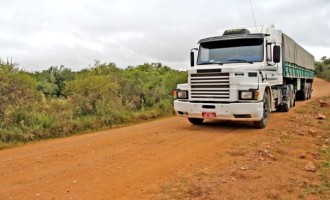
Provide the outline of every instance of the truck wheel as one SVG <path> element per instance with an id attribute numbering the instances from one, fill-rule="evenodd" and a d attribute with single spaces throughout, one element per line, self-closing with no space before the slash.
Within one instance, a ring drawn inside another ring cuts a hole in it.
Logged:
<path id="1" fill-rule="evenodd" d="M 308 99 L 311 99 L 312 93 L 312 84 L 310 83 L 308 83 Z"/>
<path id="2" fill-rule="evenodd" d="M 310 99 L 310 85 L 308 82 L 306 85 L 306 97 L 307 95 L 306 100 Z"/>
<path id="3" fill-rule="evenodd" d="M 282 108 L 282 112 L 288 112 L 290 109 L 290 103 L 286 102 L 283 102 Z"/>
<path id="4" fill-rule="evenodd" d="M 306 83 L 304 87 L 304 100 L 308 100 L 308 83 Z"/>
<path id="5" fill-rule="evenodd" d="M 202 124 L 204 119 L 196 118 L 188 118 L 188 121 L 194 125 L 201 125 Z"/>
<path id="6" fill-rule="evenodd" d="M 294 107 L 295 105 L 295 95 L 294 86 L 291 84 L 289 84 L 288 87 L 290 90 L 290 107 Z"/>
<path id="7" fill-rule="evenodd" d="M 296 99 L 299 100 L 307 100 L 308 98 L 308 83 L 306 83 L 301 90 L 297 91 L 296 94 Z"/>
<path id="8" fill-rule="evenodd" d="M 313 92 L 312 87 L 312 83 L 308 83 L 310 84 L 310 95 L 309 96 L 311 100 L 312 97 L 312 90 Z"/>
<path id="9" fill-rule="evenodd" d="M 291 109 L 290 108 L 294 106 L 295 102 L 294 88 L 292 84 L 289 84 L 287 87 L 289 91 L 288 94 L 289 92 L 289 99 L 285 102 L 283 102 L 282 107 L 282 112 L 287 112 Z"/>
<path id="10" fill-rule="evenodd" d="M 270 113 L 270 99 L 269 94 L 266 90 L 263 97 L 263 116 L 261 120 L 259 121 L 257 121 L 253 122 L 254 126 L 255 127 L 261 129 L 266 127 L 269 117 Z"/>
<path id="11" fill-rule="evenodd" d="M 280 103 L 276 108 L 276 112 L 281 112 L 282 110 L 282 105 Z"/>
<path id="12" fill-rule="evenodd" d="M 298 90 L 296 93 L 296 100 L 305 100 L 305 91 L 303 90 Z"/>

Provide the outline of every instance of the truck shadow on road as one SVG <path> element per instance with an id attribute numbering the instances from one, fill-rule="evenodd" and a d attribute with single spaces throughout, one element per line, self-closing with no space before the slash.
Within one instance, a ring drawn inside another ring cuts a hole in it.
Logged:
<path id="1" fill-rule="evenodd" d="M 242 122 L 238 121 L 220 120 L 207 120 L 201 125 L 190 125 L 193 127 L 198 128 L 196 127 L 201 128 L 214 129 L 221 130 L 225 129 L 227 130 L 246 129 L 255 130 L 255 127 L 254 127 L 252 122 Z"/>

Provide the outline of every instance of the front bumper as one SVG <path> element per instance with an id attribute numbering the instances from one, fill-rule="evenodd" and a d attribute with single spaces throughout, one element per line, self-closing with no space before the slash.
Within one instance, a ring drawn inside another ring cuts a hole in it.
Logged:
<path id="1" fill-rule="evenodd" d="M 229 104 L 221 103 L 193 103 L 186 101 L 174 100 L 174 108 L 176 112 L 179 116 L 183 116 L 191 118 L 205 118 L 202 114 L 203 112 L 210 113 L 215 113 L 216 117 L 211 118 L 213 119 L 225 120 L 240 121 L 258 121 L 262 119 L 263 115 L 263 102 L 247 103 L 227 103 Z"/>

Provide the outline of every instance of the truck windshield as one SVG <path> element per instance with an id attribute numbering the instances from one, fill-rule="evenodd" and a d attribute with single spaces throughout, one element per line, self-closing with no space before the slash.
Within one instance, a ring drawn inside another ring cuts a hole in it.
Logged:
<path id="1" fill-rule="evenodd" d="M 201 43 L 200 45 L 197 63 L 198 65 L 209 64 L 219 64 L 232 63 L 245 62 L 250 63 L 263 61 L 263 38 L 250 38 L 248 39 L 244 39 L 224 40 L 216 41 Z"/>

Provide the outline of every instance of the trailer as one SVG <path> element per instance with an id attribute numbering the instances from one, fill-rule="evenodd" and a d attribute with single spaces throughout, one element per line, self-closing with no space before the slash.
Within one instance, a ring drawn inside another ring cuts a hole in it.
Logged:
<path id="1" fill-rule="evenodd" d="M 274 111 L 287 112 L 294 106 L 296 100 L 306 100 L 311 98 L 312 94 L 312 87 L 315 67 L 313 55 L 308 52 L 288 36 L 281 31 L 274 28 L 274 24 L 261 26 L 232 28 L 223 30 L 219 35 L 202 39 L 198 43 L 200 48 L 193 48 L 190 53 L 191 68 L 188 71 L 188 83 L 176 85 L 174 107 L 176 114 L 187 118 L 193 125 L 199 125 L 203 123 L 204 119 L 213 119 L 237 121 L 251 121 L 256 128 L 265 128 L 269 119 L 270 113 Z M 198 52 L 196 59 L 194 54 Z"/>

